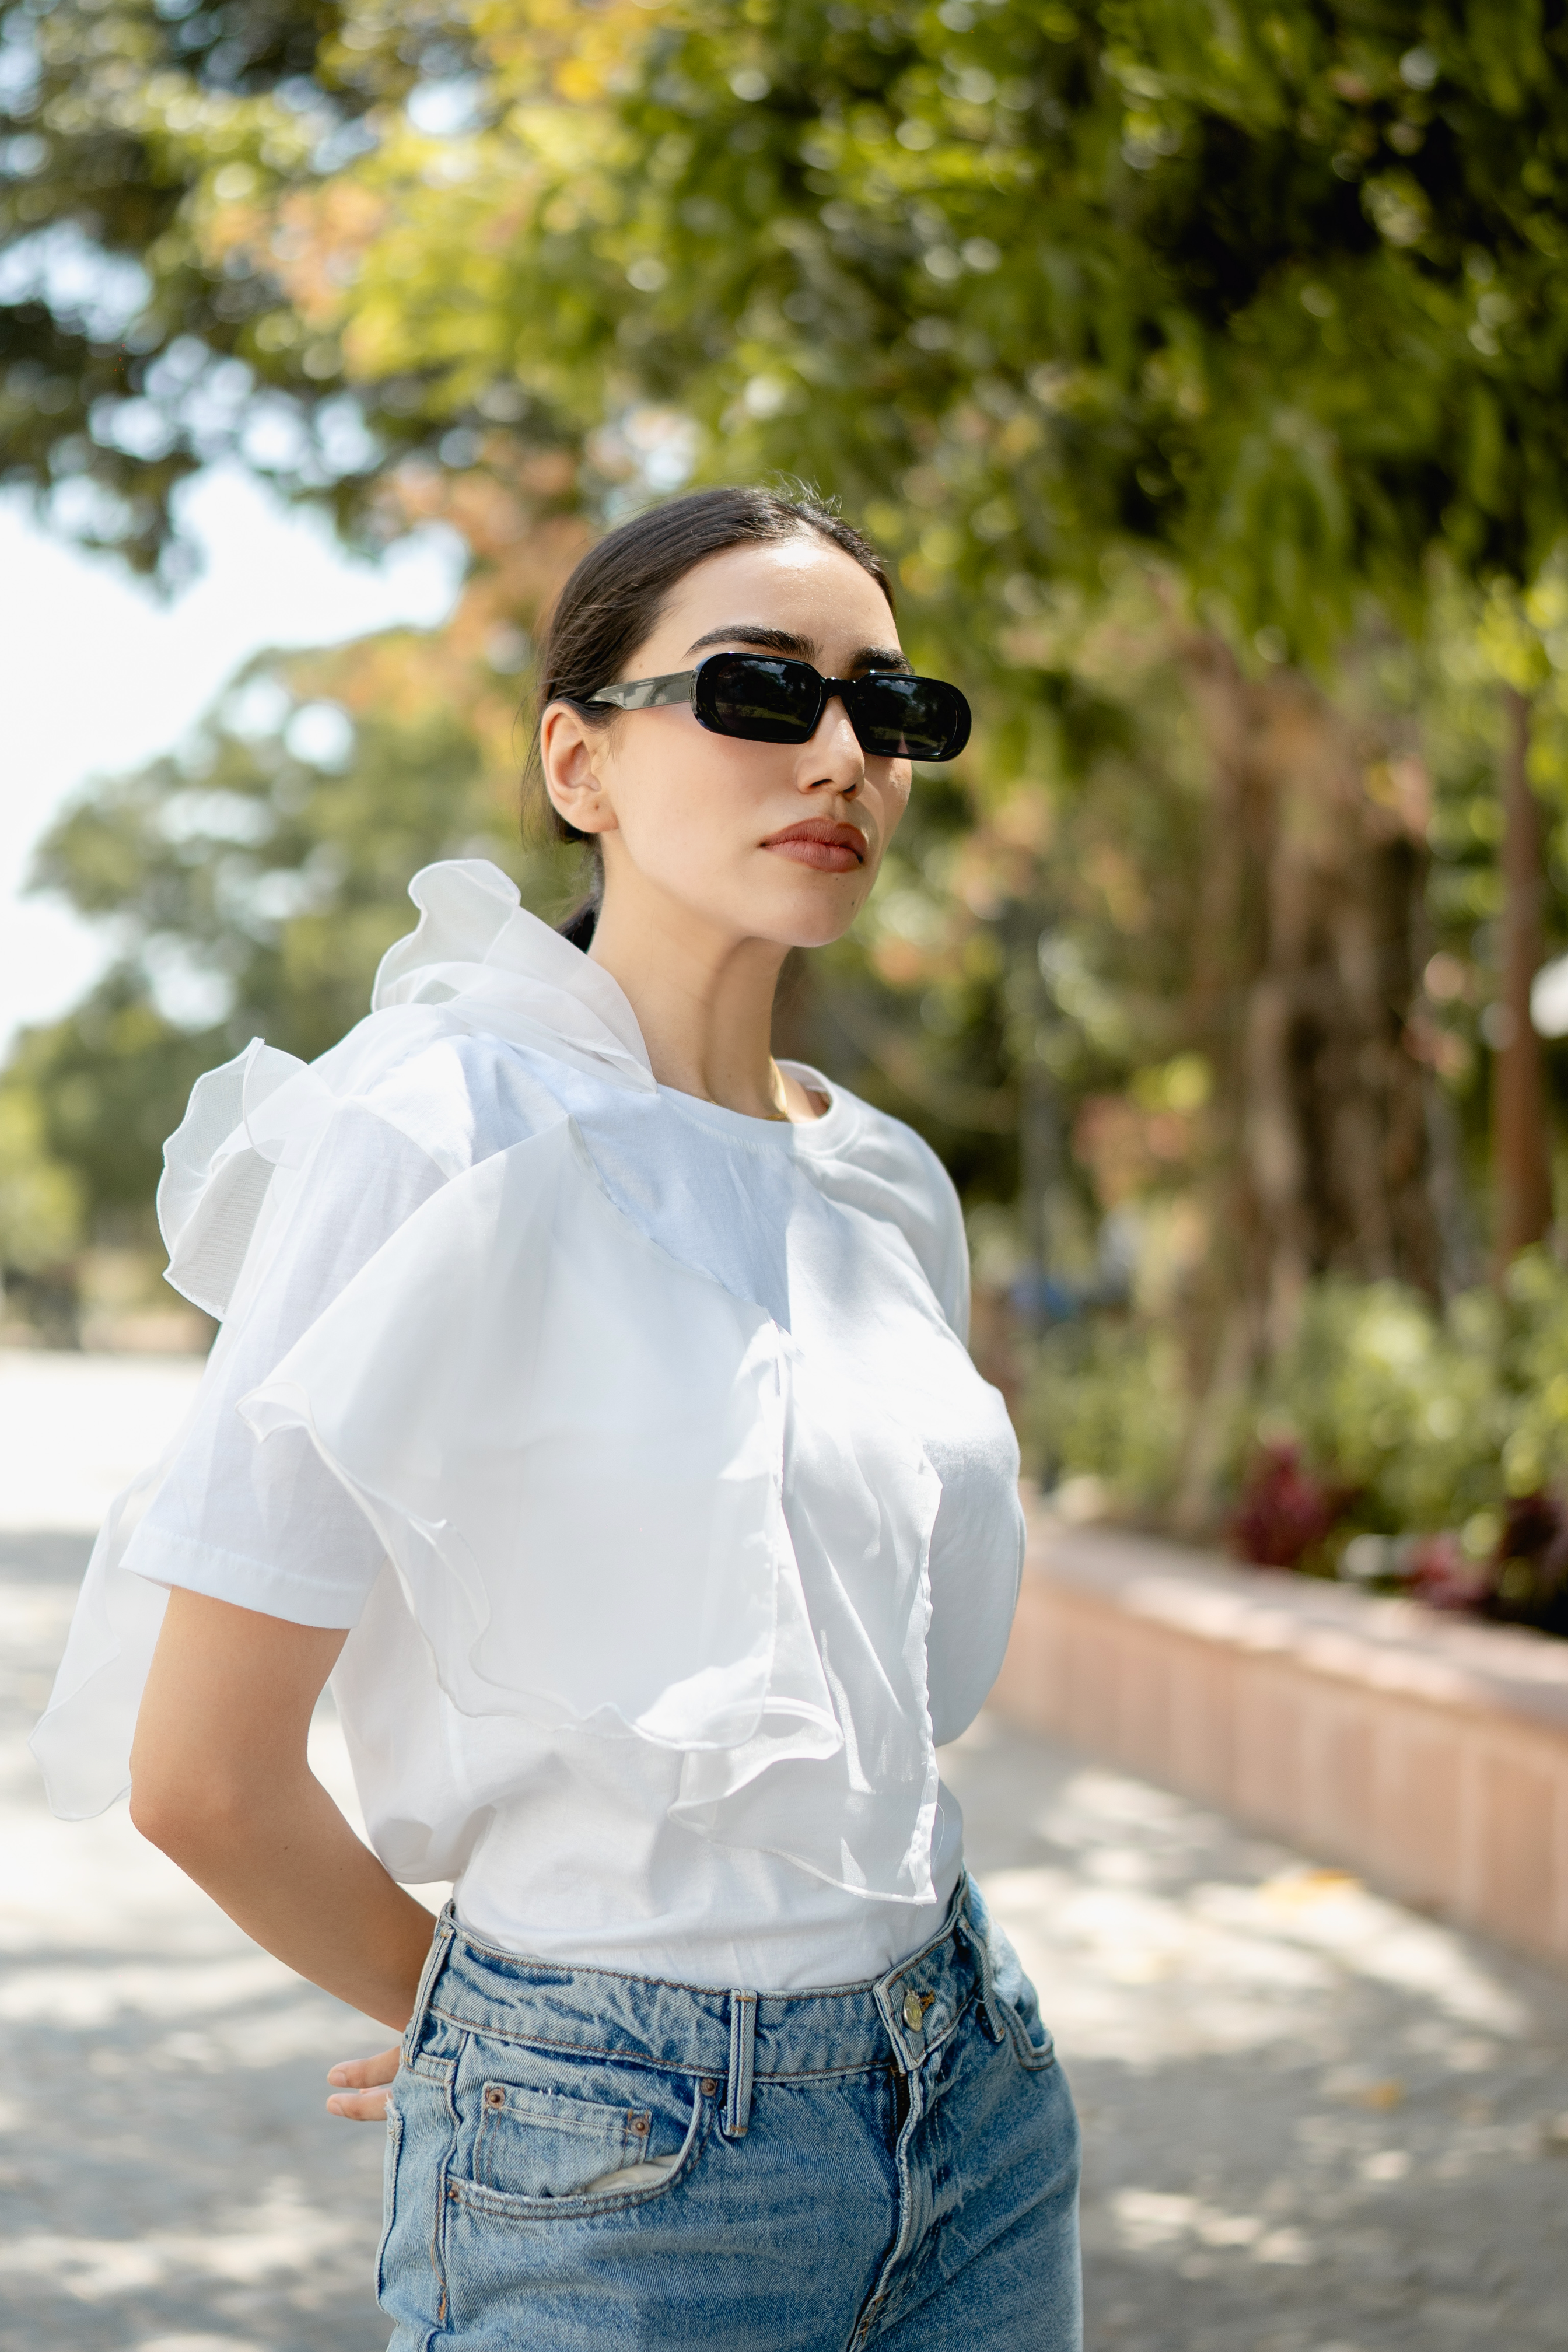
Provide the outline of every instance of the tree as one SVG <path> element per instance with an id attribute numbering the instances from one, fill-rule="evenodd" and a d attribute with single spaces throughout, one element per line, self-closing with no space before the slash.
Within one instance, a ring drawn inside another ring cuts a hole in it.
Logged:
<path id="1" fill-rule="evenodd" d="M 18 1278 L 35 1278 L 70 1261 L 82 1237 L 83 1210 L 82 1187 L 76 1172 L 50 1155 L 46 1140 L 44 1106 L 21 1072 L 12 1069 L 0 1081 L 0 1306 L 4 1305 L 4 1290 Z"/>
<path id="2" fill-rule="evenodd" d="M 476 0 L 427 13 L 322 7 L 163 12 L 142 0 L 37 10 L 11 0 L 10 219 L 31 236 L 68 226 L 103 257 L 136 257 L 147 293 L 118 356 L 187 373 L 93 421 L 79 395 L 88 347 L 41 256 L 36 324 L 61 340 L 23 462 L 37 470 L 90 425 L 77 459 L 157 501 L 170 457 L 135 455 L 135 432 L 200 432 L 191 370 L 231 355 L 308 414 L 349 390 L 377 436 L 351 487 L 453 430 L 581 444 L 640 401 L 673 400 L 742 467 L 802 459 L 864 504 L 931 466 L 887 519 L 923 582 L 999 592 L 1015 565 L 1056 577 L 1127 537 L 1168 551 L 1243 625 L 1322 651 L 1368 586 L 1407 608 L 1430 547 L 1528 579 L 1563 528 L 1558 446 L 1566 310 L 1555 175 L 1568 164 L 1567 31 L 1535 9 L 1283 5 L 1260 20 L 1158 0 L 1105 0 L 1077 12 L 1013 0 L 859 7 L 839 0 L 568 7 L 560 0 Z"/>
<path id="3" fill-rule="evenodd" d="M 253 412 L 283 400 L 299 429 L 276 470 L 365 527 L 451 497 L 473 513 L 595 520 L 680 472 L 811 471 L 838 487 L 899 557 L 916 652 L 974 680 L 983 719 L 968 772 L 976 821 L 1016 806 L 1021 777 L 1054 803 L 1071 786 L 1058 716 L 1079 688 L 1052 660 L 1060 614 L 1129 556 L 1159 565 L 1210 765 L 1208 967 L 1191 992 L 1187 1045 L 1210 1061 L 1227 1195 L 1213 1230 L 1230 1255 L 1204 1379 L 1268 1349 L 1302 1276 L 1339 1262 L 1347 1214 L 1314 1125 L 1348 1070 L 1360 1073 L 1375 1194 L 1353 1213 L 1391 1270 L 1431 1279 L 1425 1066 L 1411 1055 L 1423 861 L 1384 786 L 1405 747 L 1344 722 L 1321 687 L 1370 597 L 1406 627 L 1421 623 L 1436 556 L 1461 578 L 1531 583 L 1562 530 L 1564 300 L 1557 176 L 1568 167 L 1567 36 L 1560 11 L 1284 0 L 1265 16 L 1150 0 L 1070 8 L 1027 0 L 789 0 L 567 6 L 564 0 L 469 0 L 429 14 L 327 9 L 295 24 L 287 75 L 268 52 L 240 69 L 192 13 L 189 40 L 142 0 L 11 16 L 47 57 L 23 200 L 145 268 L 134 398 L 42 416 L 26 446 L 36 475 L 70 464 L 148 504 L 127 544 L 156 546 L 172 451 L 195 450 L 224 367 Z M 995 922 L 1010 946 L 1001 1034 L 1035 1186 L 1051 1181 L 1039 1113 L 1040 956 L 1062 887 L 1048 856 L 1026 860 Z M 112 133 L 127 181 L 163 192 L 159 235 L 142 237 L 76 192 L 80 170 Z M 1333 811 L 1344 859 L 1313 870 L 1321 918 L 1295 920 L 1291 860 Z M 1495 1047 L 1504 1066 L 1534 1051 L 1527 1028 Z M 1351 956 L 1336 908 L 1372 944 Z M 137 461 L 139 433 L 168 445 Z"/>
<path id="4" fill-rule="evenodd" d="M 1563 528 L 1563 270 L 1551 190 L 1568 121 L 1552 43 L 1533 21 L 1390 9 L 1370 35 L 1357 9 L 1279 11 L 1257 26 L 1157 6 L 1101 7 L 1096 23 L 1061 12 L 962 6 L 931 12 L 670 10 L 616 53 L 585 33 L 564 62 L 485 17 L 496 66 L 492 103 L 431 199 L 414 194 L 428 157 L 384 149 L 354 172 L 385 224 L 360 215 L 342 293 L 313 301 L 314 327 L 338 333 L 348 373 L 375 382 L 437 352 L 425 397 L 479 434 L 499 396 L 594 421 L 616 407 L 647 434 L 664 402 L 696 418 L 728 465 L 802 464 L 851 488 L 944 638 L 990 639 L 1032 584 L 1098 567 L 1110 546 L 1142 543 L 1172 556 L 1216 640 L 1193 648 L 1221 737 L 1238 741 L 1260 693 L 1222 649 L 1325 659 L 1368 593 L 1416 622 L 1432 555 L 1526 583 Z M 1323 932 L 1307 952 L 1281 939 L 1271 1090 L 1292 1131 L 1268 1175 L 1256 1153 L 1238 1228 L 1259 1237 L 1235 1281 L 1254 1309 L 1253 1355 L 1280 1330 L 1279 1299 L 1332 1260 L 1334 1205 L 1310 1180 L 1310 1108 L 1288 1076 L 1320 1018 L 1331 944 Z M 1506 1241 L 1532 1239 L 1544 1214 L 1537 1044 L 1522 1021 L 1499 1045 Z M 1410 959 L 1358 959 L 1364 983 L 1329 1058 L 1356 1068 L 1360 1042 L 1408 1024 Z M 1414 1233 L 1426 1171 L 1420 1121 L 1392 1099 L 1372 1126 L 1402 1132 L 1367 1229 Z M 1261 998 L 1223 1056 L 1237 1143 L 1261 1129 Z M 1420 876 L 1413 864 L 1382 925 L 1390 942 L 1409 938 Z M 1279 779 L 1252 812 L 1288 836 L 1304 819 Z M 1528 900 L 1526 804 L 1514 794 L 1515 887 Z M 567 125 L 542 103 L 552 68 L 584 111 Z M 1288 685 L 1273 735 L 1300 734 L 1302 695 Z M 1257 904 L 1263 869 L 1236 872 L 1235 917 Z M 1004 720 L 1029 687 L 1004 671 L 991 682 Z M 1375 838 L 1381 812 L 1352 787 L 1353 827 Z M 333 235 L 323 205 L 310 289 Z M 1429 1276 L 1430 1251 L 1419 1245 L 1397 1270 Z M 1410 1093 L 1395 1046 L 1388 1083 Z"/>
<path id="5" fill-rule="evenodd" d="M 419 866 L 446 856 L 489 856 L 508 869 L 539 907 L 558 906 L 571 892 L 571 856 L 519 849 L 511 734 L 513 680 L 463 644 L 461 629 L 431 638 L 398 630 L 324 656 L 263 656 L 242 670 L 185 748 L 128 776 L 97 784 L 60 818 L 39 848 L 35 883 L 65 895 L 82 914 L 113 916 L 121 948 L 108 973 L 66 1019 L 24 1035 L 7 1078 L 38 1110 L 47 1160 L 78 1186 L 89 1214 L 147 1235 L 163 1140 L 178 1121 L 193 1080 L 256 1036 L 308 1059 L 331 1045 L 365 1013 L 378 959 L 412 924 L 406 881 Z M 491 659 L 516 658 L 503 644 Z"/>
<path id="6" fill-rule="evenodd" d="M 279 185 L 313 180 L 374 142 L 368 120 L 376 107 L 408 98 L 425 73 L 447 69 L 462 57 L 460 30 L 439 11 L 405 10 L 395 31 L 363 55 L 348 11 L 329 0 L 0 0 L 0 241 L 7 262 L 0 309 L 0 481 L 30 487 L 58 527 L 83 542 L 112 550 L 136 568 L 182 576 L 184 554 L 173 530 L 173 503 L 182 481 L 212 458 L 233 453 L 289 488 L 329 497 L 347 521 L 383 451 L 400 438 L 389 403 L 374 446 L 336 384 L 319 381 L 296 341 L 269 333 L 278 285 L 205 249 L 202 227 L 212 206 L 245 181 L 241 151 L 257 152 Z"/>

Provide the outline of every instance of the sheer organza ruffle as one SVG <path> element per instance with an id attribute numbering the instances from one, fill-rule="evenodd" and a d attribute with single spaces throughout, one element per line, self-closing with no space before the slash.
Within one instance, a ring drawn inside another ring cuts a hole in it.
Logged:
<path id="1" fill-rule="evenodd" d="M 673 1817 L 717 1844 L 763 1849 L 869 1899 L 930 1902 L 937 1780 L 927 1698 L 928 1555 L 942 1486 L 920 1444 L 867 1397 L 807 1360 L 765 1312 L 655 1244 L 608 1199 L 574 1122 L 542 1094 L 536 1132 L 449 1177 L 388 1239 L 239 1404 L 258 1444 L 300 1430 L 373 1527 L 392 1567 L 346 1643 L 337 1684 L 353 1748 L 396 1744 L 384 1680 L 401 1677 L 408 1734 L 434 1761 L 423 1791 L 402 1771 L 390 1814 L 363 1789 L 377 1850 L 399 1874 L 427 1878 L 461 1868 L 482 1789 L 439 1768 L 443 1717 L 479 1727 L 500 1785 L 510 1742 L 548 1733 L 643 1740 L 682 1758 Z M 175 1286 L 209 1311 L 239 1328 L 287 1221 L 310 1214 L 311 1163 L 340 1105 L 360 1099 L 421 1041 L 478 1030 L 549 1050 L 623 1087 L 654 1087 L 634 1015 L 611 978 L 523 911 L 498 869 L 468 862 L 426 869 L 410 887 L 423 919 L 384 961 L 370 1019 L 310 1067 L 259 1044 L 198 1083 L 167 1156 L 158 1204 Z M 165 1599 L 146 1557 L 122 1567 L 127 1542 L 175 1448 L 116 1506 L 96 1548 L 51 1707 L 33 1738 L 58 1812 L 98 1811 L 126 1786 L 130 1735 Z"/>

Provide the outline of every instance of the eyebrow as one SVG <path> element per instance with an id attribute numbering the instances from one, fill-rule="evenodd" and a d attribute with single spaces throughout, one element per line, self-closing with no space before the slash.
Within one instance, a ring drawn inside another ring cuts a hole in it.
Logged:
<path id="1" fill-rule="evenodd" d="M 815 641 L 787 631 L 758 625 L 741 624 L 712 629 L 693 641 L 688 649 L 689 655 L 719 644 L 745 646 L 814 664 L 819 649 Z M 908 674 L 910 667 L 906 656 L 898 648 L 868 646 L 858 648 L 851 658 L 847 676 L 869 669 L 893 670 Z"/>

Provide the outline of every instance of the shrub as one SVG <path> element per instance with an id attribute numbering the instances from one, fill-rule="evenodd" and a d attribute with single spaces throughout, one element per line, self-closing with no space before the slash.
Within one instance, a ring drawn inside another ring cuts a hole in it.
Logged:
<path id="1" fill-rule="evenodd" d="M 1258 1565 L 1296 1569 L 1310 1564 L 1354 1498 L 1354 1491 L 1325 1478 L 1304 1466 L 1299 1446 L 1276 1441 L 1264 1445 L 1254 1459 L 1226 1529 L 1231 1542 L 1242 1558 Z"/>
<path id="2" fill-rule="evenodd" d="M 1119 1317 L 1093 1316 L 1053 1327 L 1039 1342 L 1020 1419 L 1026 1465 L 1047 1487 L 1073 1476 L 1090 1475 L 1105 1483 L 1114 1507 L 1132 1517 L 1158 1516 L 1174 1489 L 1187 1412 L 1179 1352 L 1172 1335 Z"/>
<path id="3" fill-rule="evenodd" d="M 1535 1249 L 1516 1259 L 1500 1291 L 1467 1292 L 1444 1308 L 1400 1285 L 1323 1280 L 1307 1293 L 1294 1341 L 1237 1409 L 1230 1450 L 1228 1532 L 1236 1549 L 1258 1564 L 1300 1567 L 1558 1632 L 1568 1632 L 1568 1271 Z M 1157 1326 L 1105 1315 L 1056 1327 L 1040 1342 L 1022 1418 L 1026 1454 L 1046 1483 L 1088 1475 L 1102 1481 L 1114 1511 L 1157 1522 L 1171 1513 L 1193 1412 L 1174 1338 Z"/>
<path id="4" fill-rule="evenodd" d="M 1308 1292 L 1295 1342 L 1279 1361 L 1243 1418 L 1238 1468 L 1268 1444 L 1295 1444 L 1310 1470 L 1355 1496 L 1342 1526 L 1392 1534 L 1462 1527 L 1502 1503 L 1501 1455 L 1510 1417 L 1502 1381 L 1504 1309 L 1489 1294 L 1470 1294 L 1456 1300 L 1445 1317 L 1423 1296 L 1391 1283 L 1363 1285 L 1327 1280 Z"/>

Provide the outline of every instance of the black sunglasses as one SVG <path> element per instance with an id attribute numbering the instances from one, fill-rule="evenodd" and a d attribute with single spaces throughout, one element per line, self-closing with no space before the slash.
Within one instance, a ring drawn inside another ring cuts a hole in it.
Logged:
<path id="1" fill-rule="evenodd" d="M 582 700 L 588 705 L 609 705 L 627 710 L 689 702 L 701 726 L 722 736 L 782 744 L 803 744 L 814 734 L 829 698 L 841 699 L 860 746 L 868 755 L 938 762 L 955 759 L 970 739 L 971 709 L 961 691 L 946 682 L 892 671 L 872 671 L 852 679 L 826 677 L 805 661 L 756 653 L 721 653 L 707 657 L 693 670 L 602 687 Z"/>

